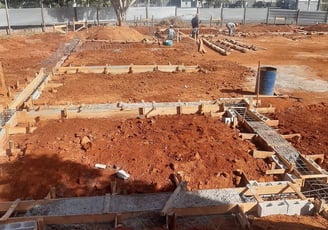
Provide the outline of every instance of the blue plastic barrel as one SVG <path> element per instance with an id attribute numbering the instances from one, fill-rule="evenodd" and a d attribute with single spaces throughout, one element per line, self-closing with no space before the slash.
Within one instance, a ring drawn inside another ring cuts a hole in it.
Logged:
<path id="1" fill-rule="evenodd" d="M 173 45 L 173 40 L 165 40 L 163 43 L 164 45 L 171 46 Z"/>
<path id="2" fill-rule="evenodd" d="M 273 67 L 261 67 L 260 70 L 260 75 L 259 90 L 259 94 L 264 95 L 272 95 L 274 94 L 274 90 L 276 77 L 276 73 L 277 69 Z"/>

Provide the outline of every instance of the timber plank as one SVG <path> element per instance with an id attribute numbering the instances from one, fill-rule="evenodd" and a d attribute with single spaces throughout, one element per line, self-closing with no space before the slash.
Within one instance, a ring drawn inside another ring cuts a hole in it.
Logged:
<path id="1" fill-rule="evenodd" d="M 295 191 L 300 198 L 300 199 L 304 200 L 308 199 L 302 194 L 304 193 L 301 193 L 300 189 L 297 184 L 294 184 L 289 182 L 288 185 L 290 187 Z"/>
<path id="2" fill-rule="evenodd" d="M 285 174 L 286 173 L 286 169 L 269 169 L 271 170 L 266 170 L 266 175 L 277 174 Z"/>
<path id="3" fill-rule="evenodd" d="M 181 182 L 174 191 L 171 195 L 170 197 L 165 204 L 165 205 L 161 212 L 162 215 L 168 215 L 168 212 L 170 208 L 171 208 L 174 201 L 176 197 L 181 191 L 185 185 L 186 184 L 185 182 Z"/>
<path id="4" fill-rule="evenodd" d="M 254 188 L 254 187 L 249 184 L 246 185 L 246 186 L 248 189 L 252 194 L 258 202 L 263 202 L 263 199 L 262 199 Z"/>
<path id="5" fill-rule="evenodd" d="M 179 208 L 173 208 L 172 211 L 176 216 L 191 216 L 204 215 L 219 214 L 234 213 L 236 209 L 237 205 L 238 204 L 222 204 L 224 205 L 212 206 L 199 207 Z"/>
<path id="6" fill-rule="evenodd" d="M 4 215 L 0 218 L 0 222 L 6 221 L 12 214 L 14 212 L 20 201 L 20 199 L 16 199 L 12 204 Z"/>
<path id="7" fill-rule="evenodd" d="M 273 154 L 274 156 L 275 152 L 273 151 L 267 151 L 253 150 L 252 153 L 254 158 L 258 158 L 263 159 L 267 158 L 272 157 Z"/>

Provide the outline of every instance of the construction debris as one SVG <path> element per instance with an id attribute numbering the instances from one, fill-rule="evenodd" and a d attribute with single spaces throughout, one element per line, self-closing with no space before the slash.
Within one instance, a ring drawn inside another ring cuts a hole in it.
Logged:
<path id="1" fill-rule="evenodd" d="M 101 164 L 97 163 L 96 165 L 95 163 L 95 168 L 101 169 L 105 169 L 107 166 L 105 164 Z"/>
<path id="2" fill-rule="evenodd" d="M 122 179 L 126 180 L 129 179 L 130 175 L 126 172 L 124 170 L 120 170 L 117 172 L 117 176 Z"/>
<path id="3" fill-rule="evenodd" d="M 229 55 L 231 53 L 227 51 L 228 50 L 223 49 L 207 40 L 203 38 L 202 39 L 204 44 L 211 48 L 212 49 L 225 56 Z"/>

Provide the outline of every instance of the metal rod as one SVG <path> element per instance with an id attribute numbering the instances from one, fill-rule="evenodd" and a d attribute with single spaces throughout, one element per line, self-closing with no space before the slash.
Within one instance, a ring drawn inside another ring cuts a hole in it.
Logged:
<path id="1" fill-rule="evenodd" d="M 320 188 L 322 189 L 317 189 L 305 191 L 302 191 L 303 195 L 305 193 L 309 193 L 313 192 L 322 191 L 324 190 L 327 191 L 327 196 L 328 194 L 328 189 L 326 188 Z"/>
<path id="2" fill-rule="evenodd" d="M 7 34 L 10 35 L 11 33 L 11 27 L 9 18 L 8 7 L 7 0 L 5 0 L 5 3 L 6 17 L 8 27 Z"/>

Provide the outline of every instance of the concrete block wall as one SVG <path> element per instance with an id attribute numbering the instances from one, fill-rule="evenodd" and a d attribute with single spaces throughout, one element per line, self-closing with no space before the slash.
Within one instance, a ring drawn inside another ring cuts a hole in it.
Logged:
<path id="1" fill-rule="evenodd" d="M 313 211 L 314 206 L 310 201 L 306 200 L 302 200 L 296 199 L 298 200 L 287 200 L 269 201 L 263 202 L 258 204 L 258 216 L 261 217 L 272 215 L 280 214 L 285 215 L 311 215 Z"/>

